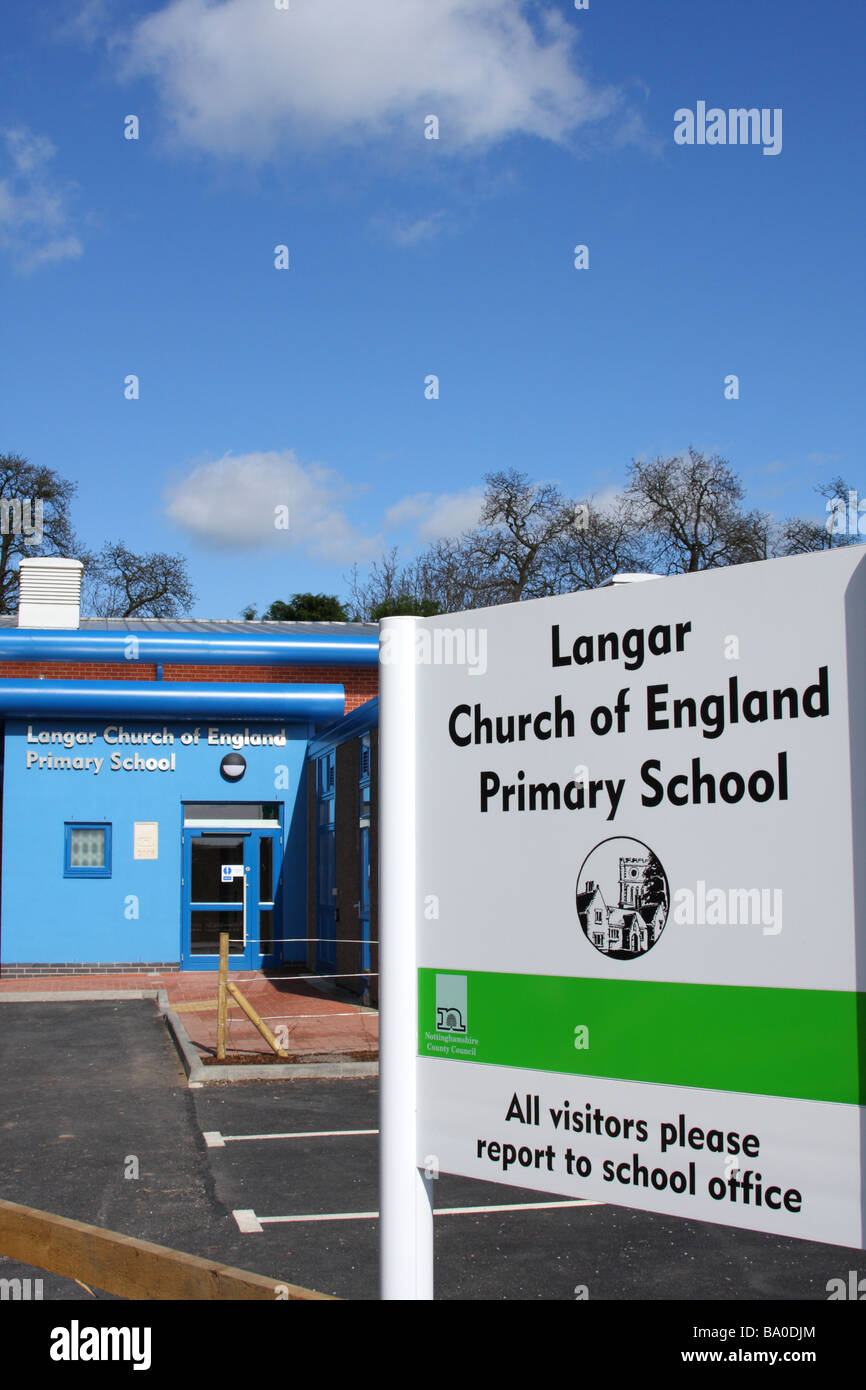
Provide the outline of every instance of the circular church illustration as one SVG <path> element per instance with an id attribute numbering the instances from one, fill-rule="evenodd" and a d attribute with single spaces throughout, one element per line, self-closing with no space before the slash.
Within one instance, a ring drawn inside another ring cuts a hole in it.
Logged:
<path id="1" fill-rule="evenodd" d="M 645 954 L 657 943 L 667 921 L 670 902 L 668 880 L 660 861 L 651 849 L 642 842 L 631 837 L 613 837 L 599 843 L 585 858 L 579 873 L 576 892 L 576 909 L 582 930 L 592 946 L 603 954 L 616 959 L 629 960 Z"/>

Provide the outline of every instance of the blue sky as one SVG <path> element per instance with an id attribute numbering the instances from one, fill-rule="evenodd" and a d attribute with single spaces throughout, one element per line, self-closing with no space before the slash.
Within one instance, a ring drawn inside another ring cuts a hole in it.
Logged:
<path id="1" fill-rule="evenodd" d="M 347 594 L 347 574 L 397 544 L 404 556 L 473 522 L 485 471 L 515 467 L 580 499 L 620 487 L 632 458 L 676 455 L 689 445 L 725 456 L 747 485 L 749 504 L 780 515 L 824 513 L 813 487 L 839 472 L 863 490 L 864 15 L 846 0 L 730 0 L 726 6 L 598 0 L 578 12 L 571 0 L 288 0 L 288 11 L 267 0 L 96 1 L 50 8 L 6 0 L 0 59 L 0 292 L 4 309 L 0 372 L 0 452 L 17 452 L 79 483 L 73 521 L 89 546 L 122 537 L 132 549 L 186 553 L 200 617 L 230 617 L 301 589 Z M 761 144 L 677 145 L 674 112 L 696 106 L 782 110 L 782 149 L 766 155 Z M 589 269 L 574 269 L 575 245 L 589 246 Z M 739 400 L 724 398 L 727 375 L 739 376 Z M 126 116 L 138 116 L 139 139 L 124 139 Z M 278 505 L 289 506 L 289 530 L 273 526 Z M 289 269 L 274 268 L 276 246 L 289 247 Z M 439 139 L 425 139 L 426 116 L 439 118 Z M 128 375 L 139 377 L 139 399 L 123 396 Z M 439 376 L 439 399 L 424 397 L 428 375 Z"/>

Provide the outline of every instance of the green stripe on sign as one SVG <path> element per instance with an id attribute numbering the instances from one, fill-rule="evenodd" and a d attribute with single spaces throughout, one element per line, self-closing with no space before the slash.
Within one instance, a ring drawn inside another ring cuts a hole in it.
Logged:
<path id="1" fill-rule="evenodd" d="M 784 989 L 536 976 L 487 972 L 423 969 L 419 971 L 419 1055 L 560 1073 L 833 1102 L 862 1103 L 866 1092 L 860 1055 L 866 1035 L 866 995 L 854 992 Z M 443 975 L 466 979 L 466 1033 L 438 1030 L 436 977 L 440 979 L 439 1004 L 448 1003 Z M 588 1047 L 575 1048 L 576 1028 L 588 1029 Z"/>

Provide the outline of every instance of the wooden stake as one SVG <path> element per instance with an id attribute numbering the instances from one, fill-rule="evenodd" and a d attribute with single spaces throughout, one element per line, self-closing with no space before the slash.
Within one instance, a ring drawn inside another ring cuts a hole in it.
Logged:
<path id="1" fill-rule="evenodd" d="M 218 1000 L 217 1060 L 226 1060 L 226 1035 L 227 993 L 229 944 L 229 931 L 220 931 Z"/>
<path id="2" fill-rule="evenodd" d="M 232 981 L 227 984 L 228 990 L 247 1016 L 278 1056 L 286 1057 L 290 1054 L 280 1046 L 275 1036 L 258 1014 L 254 1008 L 244 997 L 239 989 Z"/>

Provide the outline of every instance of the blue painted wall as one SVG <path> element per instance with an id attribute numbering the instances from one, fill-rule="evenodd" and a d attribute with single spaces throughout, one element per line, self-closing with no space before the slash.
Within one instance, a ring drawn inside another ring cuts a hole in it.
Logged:
<path id="1" fill-rule="evenodd" d="M 276 937 L 305 937 L 305 752 L 312 729 L 306 724 L 249 724 L 246 731 L 252 737 L 285 733 L 285 746 L 246 744 L 240 748 L 248 767 L 239 784 L 228 784 L 220 774 L 220 763 L 232 744 L 209 744 L 206 724 L 127 721 L 122 727 L 127 734 L 168 734 L 172 741 L 161 744 L 120 744 L 106 721 L 34 720 L 6 722 L 3 778 L 2 914 L 0 918 L 0 958 L 3 962 L 100 963 L 179 960 L 181 933 L 181 841 L 184 802 L 279 802 L 283 803 L 285 920 L 274 924 Z M 112 825 L 112 877 L 75 880 L 63 876 L 66 822 L 106 822 Z M 159 859 L 133 859 L 133 822 L 156 821 L 159 826 Z M 173 770 L 126 770 L 117 762 L 135 757 L 176 762 Z M 245 727 L 227 722 L 213 728 L 223 737 L 243 736 Z M 286 959 L 304 959 L 303 943 L 287 949 Z M 67 735 L 67 742 L 37 742 L 39 734 Z M 138 919 L 128 917 L 131 897 L 137 898 Z M 57 765 L 56 758 L 79 760 L 80 767 Z"/>

